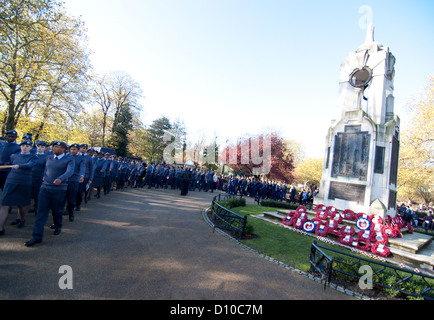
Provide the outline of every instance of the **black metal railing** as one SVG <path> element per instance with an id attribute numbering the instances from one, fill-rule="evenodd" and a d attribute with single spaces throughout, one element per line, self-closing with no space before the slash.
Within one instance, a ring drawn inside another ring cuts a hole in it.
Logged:
<path id="1" fill-rule="evenodd" d="M 244 239 L 246 232 L 247 216 L 241 216 L 233 212 L 219 204 L 217 202 L 233 198 L 239 197 L 241 198 L 243 196 L 238 196 L 227 194 L 219 194 L 213 198 L 211 209 L 214 224 L 214 228 L 218 228 L 223 230 L 232 231 L 240 233 L 241 239 Z"/>
<path id="2" fill-rule="evenodd" d="M 316 271 L 320 273 L 322 281 L 324 279 L 324 290 L 329 282 L 330 283 L 332 273 L 333 265 L 333 259 L 326 254 L 321 249 L 317 244 L 315 240 L 311 245 L 310 260 L 310 266 L 311 272 Z"/>
<path id="3" fill-rule="evenodd" d="M 310 260 L 311 262 L 311 270 L 315 269 L 316 271 L 320 272 L 323 277 L 327 276 L 330 283 L 332 274 L 338 276 L 341 274 L 343 278 L 365 280 L 367 273 L 360 271 L 363 266 L 369 266 L 371 271 L 369 275 L 372 286 L 377 286 L 394 291 L 400 292 L 405 295 L 430 300 L 434 300 L 434 277 L 426 274 L 401 268 L 388 264 L 358 256 L 331 248 L 319 245 L 315 240 L 311 248 Z M 333 258 L 331 254 L 326 254 L 325 251 L 333 252 Z"/>

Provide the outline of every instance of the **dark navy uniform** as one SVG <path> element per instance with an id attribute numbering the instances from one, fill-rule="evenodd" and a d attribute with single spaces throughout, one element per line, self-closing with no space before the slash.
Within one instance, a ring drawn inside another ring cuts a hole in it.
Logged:
<path id="1" fill-rule="evenodd" d="M 106 163 L 106 159 L 103 158 L 103 154 L 102 153 L 98 153 L 98 158 L 96 161 L 94 171 L 94 177 L 93 184 L 92 182 L 93 187 L 97 189 L 97 194 L 95 195 L 97 198 L 101 198 L 100 197 L 101 188 L 104 187 L 105 176 L 105 172 L 107 164 Z"/>
<path id="2" fill-rule="evenodd" d="M 12 224 L 16 224 L 18 228 L 24 227 L 24 223 L 26 211 L 26 206 L 30 205 L 31 199 L 31 172 L 36 160 L 36 156 L 30 153 L 30 148 L 27 147 L 26 150 L 21 149 L 27 153 L 20 152 L 11 156 L 11 164 L 14 166 L 8 175 L 4 187 L 0 213 L 0 219 L 1 235 L 4 235 L 4 225 L 8 215 L 9 208 L 12 206 L 19 206 L 19 216 Z M 23 145 L 32 146 L 31 141 L 24 141 L 20 143 Z"/>
<path id="3" fill-rule="evenodd" d="M 53 217 L 54 227 L 54 234 L 57 235 L 61 233 L 64 201 L 67 189 L 67 180 L 73 175 L 75 163 L 73 157 L 64 153 L 67 147 L 66 143 L 58 141 L 54 147 L 53 155 L 49 156 L 46 163 L 46 167 L 44 175 L 44 180 L 41 187 L 38 200 L 38 205 L 36 218 L 34 224 L 31 240 L 25 243 L 26 246 L 31 246 L 42 241 L 43 237 L 45 224 L 48 218 L 48 215 L 51 209 Z"/>
<path id="4" fill-rule="evenodd" d="M 48 159 L 48 154 L 44 152 L 40 152 L 42 153 L 36 153 L 36 155 L 37 159 L 35 164 L 32 169 L 32 195 L 34 202 L 34 209 L 28 212 L 36 212 L 38 196 L 43 179 L 46 163 L 47 157 Z M 45 141 L 38 141 L 37 146 L 38 147 L 43 147 L 43 149 L 47 145 Z"/>
<path id="5" fill-rule="evenodd" d="M 21 152 L 20 146 L 15 142 L 17 137 L 17 132 L 14 130 L 10 130 L 6 132 L 6 141 L 2 143 L 4 147 L 0 156 L 0 165 L 10 165 L 11 163 L 11 155 L 17 153 Z M 0 169 L 0 188 L 3 190 L 6 180 L 7 176 L 11 170 L 12 169 Z"/>
<path id="6" fill-rule="evenodd" d="M 83 143 L 80 147 L 81 155 L 84 159 L 85 163 L 85 170 L 84 179 L 82 183 L 80 183 L 76 202 L 76 209 L 78 212 L 81 208 L 81 204 L 83 200 L 83 194 L 85 197 L 85 202 L 87 202 L 87 195 L 93 179 L 94 171 L 94 162 L 91 155 L 87 154 L 88 150 L 87 151 L 88 145 Z"/>
<path id="7" fill-rule="evenodd" d="M 85 169 L 85 158 L 78 153 L 71 156 L 74 160 L 75 165 L 73 174 L 68 180 L 68 184 L 66 196 L 67 213 L 70 221 L 74 221 L 75 217 L 74 214 L 74 210 L 76 203 L 80 183 L 84 181 Z M 80 145 L 76 144 L 72 144 L 69 148 L 76 148 L 79 153 Z"/>

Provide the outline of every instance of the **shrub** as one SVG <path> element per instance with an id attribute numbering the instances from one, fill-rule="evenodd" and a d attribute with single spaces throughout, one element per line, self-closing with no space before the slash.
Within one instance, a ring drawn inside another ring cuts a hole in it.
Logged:
<path id="1" fill-rule="evenodd" d="M 231 209 L 235 207 L 247 206 L 246 205 L 246 200 L 245 198 L 237 199 L 233 198 L 233 199 L 222 200 L 216 203 L 227 209 Z"/>
<path id="2" fill-rule="evenodd" d="M 270 207 L 280 208 L 285 209 L 290 209 L 294 210 L 298 208 L 300 206 L 296 204 L 291 204 L 280 201 L 270 200 L 262 200 L 260 203 L 261 206 Z"/>

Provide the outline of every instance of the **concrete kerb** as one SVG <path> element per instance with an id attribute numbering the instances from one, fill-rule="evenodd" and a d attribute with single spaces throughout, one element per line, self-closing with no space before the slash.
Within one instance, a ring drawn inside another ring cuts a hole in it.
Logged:
<path id="1" fill-rule="evenodd" d="M 214 223 L 208 218 L 207 212 L 211 207 L 207 207 L 202 210 L 202 216 L 204 220 L 213 230 L 213 232 L 216 231 L 224 237 L 240 246 L 242 248 L 255 254 L 260 257 L 281 267 L 292 272 L 294 272 L 306 278 L 316 282 L 320 284 L 325 284 L 321 278 L 288 265 L 271 257 L 265 255 L 259 252 L 240 242 L 236 239 L 224 231 L 215 227 Z M 328 287 L 329 288 L 345 294 L 352 297 L 363 300 L 371 300 L 371 298 L 365 295 L 353 291 L 329 282 Z"/>

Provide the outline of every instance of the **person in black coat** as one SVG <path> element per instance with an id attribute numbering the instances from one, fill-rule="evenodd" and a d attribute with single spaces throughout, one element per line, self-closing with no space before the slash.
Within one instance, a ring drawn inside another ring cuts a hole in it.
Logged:
<path id="1" fill-rule="evenodd" d="M 104 187 L 105 177 L 105 172 L 107 165 L 106 161 L 104 157 L 103 158 L 104 154 L 100 152 L 98 152 L 98 159 L 95 164 L 94 171 L 94 179 L 92 185 L 93 187 L 97 189 L 97 193 L 95 196 L 98 198 L 100 198 L 101 189 Z"/>
<path id="2" fill-rule="evenodd" d="M 181 182 L 181 194 L 182 196 L 186 196 L 188 194 L 190 182 L 191 177 L 190 170 L 188 167 L 187 169 L 183 171 L 181 178 L 180 176 Z"/>

